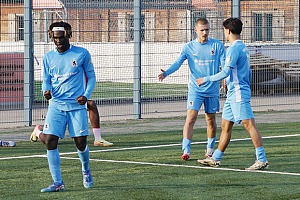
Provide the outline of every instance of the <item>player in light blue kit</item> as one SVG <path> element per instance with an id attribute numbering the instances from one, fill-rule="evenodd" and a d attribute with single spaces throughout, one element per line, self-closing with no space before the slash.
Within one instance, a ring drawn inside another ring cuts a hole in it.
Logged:
<path id="1" fill-rule="evenodd" d="M 222 116 L 222 132 L 220 136 L 220 141 L 218 147 L 211 157 L 203 160 L 198 160 L 199 163 L 209 166 L 220 166 L 220 161 L 230 141 L 232 129 L 234 123 L 242 123 L 249 134 L 251 138 L 256 151 L 256 162 L 245 170 L 261 170 L 267 168 L 269 164 L 266 157 L 261 135 L 255 124 L 254 117 L 250 103 L 251 93 L 250 84 L 251 78 L 250 55 L 246 46 L 240 39 L 240 34 L 242 30 L 242 23 L 240 19 L 236 18 L 229 18 L 223 22 L 225 37 L 230 43 L 231 45 L 226 52 L 226 62 L 222 71 L 215 75 L 197 79 L 198 85 L 201 85 L 217 81 L 226 78 L 227 87 L 228 89 L 226 101 L 224 105 Z"/>
<path id="2" fill-rule="evenodd" d="M 62 178 L 60 167 L 60 157 L 57 146 L 59 138 L 64 139 L 66 127 L 68 127 L 69 134 L 74 140 L 82 166 L 83 180 L 83 184 L 85 188 L 90 188 L 93 184 L 92 176 L 90 172 L 89 159 L 89 148 L 87 145 L 88 125 L 88 118 L 86 110 L 86 103 L 90 96 L 95 86 L 96 80 L 94 69 L 91 59 L 90 53 L 84 48 L 71 45 L 69 41 L 72 35 L 71 26 L 65 22 L 55 22 L 49 26 L 49 36 L 54 42 L 56 49 L 45 54 L 43 61 L 42 89 L 45 97 L 49 102 L 48 110 L 44 125 L 43 133 L 42 141 L 46 144 L 47 150 L 47 155 L 49 167 L 53 182 L 49 187 L 41 190 L 41 192 L 53 192 L 64 191 L 65 187 Z M 86 75 L 88 77 L 88 81 L 85 85 Z"/>
<path id="3" fill-rule="evenodd" d="M 200 86 L 195 82 L 198 78 L 215 74 L 219 72 L 220 67 L 224 65 L 225 59 L 225 51 L 224 46 L 220 41 L 208 37 L 210 28 L 208 20 L 200 17 L 195 24 L 195 31 L 197 35 L 196 39 L 185 44 L 179 58 L 165 71 L 161 69 L 162 73 L 157 76 L 160 82 L 166 77 L 179 69 L 184 61 L 188 59 L 188 64 L 190 71 L 190 79 L 188 87 L 187 112 L 186 121 L 183 130 L 182 150 L 183 150 L 182 160 L 190 160 L 191 143 L 193 134 L 193 128 L 197 118 L 200 109 L 203 103 L 204 105 L 205 114 L 207 125 L 207 146 L 205 156 L 208 157 L 212 156 L 214 146 L 216 139 L 216 132 L 217 128 L 215 115 L 219 110 L 219 82 L 210 82 Z"/>

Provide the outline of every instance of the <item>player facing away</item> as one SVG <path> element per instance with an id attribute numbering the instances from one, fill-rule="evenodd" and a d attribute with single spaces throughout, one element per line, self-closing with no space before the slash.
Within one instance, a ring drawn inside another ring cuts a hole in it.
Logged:
<path id="1" fill-rule="evenodd" d="M 222 130 L 219 142 L 218 147 L 211 157 L 200 160 L 197 161 L 203 165 L 212 166 L 220 166 L 220 161 L 230 141 L 232 130 L 234 123 L 242 123 L 244 127 L 250 135 L 253 144 L 255 148 L 256 160 L 254 164 L 245 170 L 261 170 L 267 168 L 269 164 L 268 163 L 262 141 L 261 135 L 255 124 L 254 115 L 250 103 L 251 95 L 250 84 L 251 78 L 250 55 L 247 47 L 240 39 L 240 34 L 242 30 L 242 23 L 240 19 L 236 18 L 228 18 L 223 22 L 225 38 L 231 44 L 226 53 L 226 61 L 222 71 L 215 75 L 197 79 L 197 82 L 200 86 L 204 84 L 214 82 L 226 78 L 227 90 L 227 97 L 223 107 L 222 118 Z"/>
<path id="2" fill-rule="evenodd" d="M 207 126 L 207 147 L 205 152 L 205 156 L 211 157 L 216 139 L 216 133 L 217 129 L 215 113 L 219 111 L 219 82 L 212 82 L 204 84 L 200 87 L 196 82 L 197 78 L 205 76 L 213 75 L 219 72 L 220 67 L 224 65 L 225 59 L 225 49 L 223 44 L 219 41 L 215 39 L 209 38 L 210 26 L 208 20 L 204 18 L 199 18 L 195 24 L 195 31 L 197 35 L 196 39 L 185 44 L 180 55 L 174 63 L 165 71 L 163 70 L 158 76 L 159 81 L 163 81 L 166 77 L 179 69 L 184 61 L 188 59 L 188 64 L 190 72 L 190 80 L 188 85 L 187 114 L 185 124 L 183 130 L 182 151 L 183 149 L 182 160 L 189 160 L 190 158 L 192 135 L 193 137 L 193 128 L 197 118 L 200 109 L 203 103 L 204 105 L 205 115 Z"/>
<path id="3" fill-rule="evenodd" d="M 93 184 L 93 179 L 90 171 L 89 154 L 89 147 L 87 146 L 88 124 L 88 117 L 86 109 L 86 103 L 95 87 L 96 79 L 90 53 L 84 48 L 76 46 L 70 44 L 70 39 L 72 35 L 71 26 L 65 22 L 55 22 L 50 25 L 48 30 L 49 36 L 54 42 L 56 49 L 46 53 L 43 60 L 42 89 L 44 96 L 49 102 L 48 110 L 44 125 L 43 133 L 43 137 L 39 137 L 46 146 L 48 163 L 53 182 L 50 186 L 41 190 L 41 192 L 56 192 L 65 190 L 60 168 L 60 156 L 58 150 L 58 142 L 60 138 L 63 139 L 65 135 L 66 127 L 68 127 L 69 134 L 74 140 L 81 163 L 83 179 L 83 184 L 85 188 L 90 188 Z M 89 78 L 85 87 L 84 80 L 85 76 Z"/>

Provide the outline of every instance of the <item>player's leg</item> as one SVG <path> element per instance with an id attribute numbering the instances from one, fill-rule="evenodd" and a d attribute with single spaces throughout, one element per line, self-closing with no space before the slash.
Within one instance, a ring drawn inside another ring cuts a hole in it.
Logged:
<path id="1" fill-rule="evenodd" d="M 215 143 L 216 139 L 216 135 L 217 127 L 215 113 L 205 113 L 205 115 L 207 126 L 207 145 L 205 153 L 205 157 L 211 157 L 213 153 Z"/>
<path id="2" fill-rule="evenodd" d="M 213 153 L 214 145 L 215 145 L 217 128 L 216 117 L 216 112 L 220 111 L 219 110 L 219 98 L 217 97 L 208 97 L 210 98 L 205 98 L 204 101 L 205 116 L 207 125 L 207 146 L 205 154 L 205 157 L 211 157 Z"/>
<path id="3" fill-rule="evenodd" d="M 202 104 L 203 100 L 204 99 L 200 97 L 200 95 L 193 91 L 188 90 L 190 91 L 188 92 L 187 105 L 187 114 L 185 123 L 183 129 L 183 134 L 182 147 L 183 155 L 181 156 L 182 160 L 189 160 L 190 156 L 191 148 L 191 144 L 193 133 L 193 128 L 198 116 L 198 112 Z"/>
<path id="4" fill-rule="evenodd" d="M 68 112 L 68 128 L 70 136 L 74 139 L 74 142 L 77 148 L 77 152 L 82 166 L 83 184 L 85 188 L 89 188 L 92 187 L 93 183 L 93 179 L 90 171 L 89 158 L 89 148 L 87 144 L 88 128 L 88 118 L 87 113 L 84 108 L 83 110 L 77 110 Z"/>
<path id="5" fill-rule="evenodd" d="M 222 117 L 222 121 L 221 126 L 222 129 L 219 141 L 218 147 L 214 152 L 212 156 L 213 157 L 208 157 L 202 160 L 198 160 L 198 162 L 204 165 L 215 167 L 220 165 L 220 161 L 230 141 L 232 130 L 233 125 L 234 123 L 233 121 L 234 119 L 232 111 L 231 106 L 228 102 L 225 102 L 223 109 Z"/>
<path id="6" fill-rule="evenodd" d="M 93 132 L 94 136 L 94 146 L 104 146 L 106 147 L 113 146 L 113 143 L 109 142 L 105 140 L 101 137 L 100 119 L 100 117 L 96 103 L 92 100 L 88 100 L 87 102 L 87 106 L 89 115 L 89 117 Z"/>
<path id="7" fill-rule="evenodd" d="M 53 183 L 47 188 L 42 189 L 41 192 L 51 192 L 64 191 L 65 187 L 62 178 L 60 167 L 60 157 L 59 152 L 57 147 L 59 138 L 63 138 L 65 133 L 66 125 L 66 120 L 65 113 L 61 111 L 54 108 L 49 107 L 44 126 L 43 135 L 44 142 L 46 146 L 47 150 L 47 156 L 49 168 L 53 181 Z"/>
<path id="8" fill-rule="evenodd" d="M 221 124 L 222 129 L 219 141 L 218 148 L 216 149 L 211 157 L 208 157 L 202 160 L 198 160 L 197 162 L 207 166 L 216 167 L 220 165 L 220 159 L 221 161 L 223 154 L 224 156 L 224 151 L 225 151 L 230 141 L 232 130 L 233 125 L 234 123 L 225 119 L 222 119 L 222 126 Z"/>
<path id="9" fill-rule="evenodd" d="M 263 146 L 262 137 L 255 123 L 254 117 L 250 103 L 251 102 L 241 103 L 242 117 L 242 123 L 245 128 L 249 134 L 251 138 L 253 144 L 255 148 L 256 160 L 256 161 L 253 165 L 245 169 L 252 170 L 259 170 L 267 168 L 269 164 L 266 157 L 265 150 Z"/>
<path id="10" fill-rule="evenodd" d="M 196 121 L 198 115 L 198 111 L 189 109 L 188 111 L 187 109 L 187 114 L 185 124 L 183 130 L 183 134 L 182 147 L 183 153 L 182 158 L 183 160 L 187 160 L 190 158 L 190 154 L 191 144 L 193 133 L 193 127 Z"/>

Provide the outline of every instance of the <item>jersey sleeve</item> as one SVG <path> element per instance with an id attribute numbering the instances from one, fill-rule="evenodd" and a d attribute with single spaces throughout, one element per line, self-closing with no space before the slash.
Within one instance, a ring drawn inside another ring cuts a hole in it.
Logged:
<path id="1" fill-rule="evenodd" d="M 50 67 L 48 63 L 47 56 L 46 54 L 43 60 L 42 77 L 42 89 L 43 93 L 48 90 L 51 90 L 51 77 L 49 73 L 49 69 Z"/>
<path id="2" fill-rule="evenodd" d="M 220 62 L 221 68 L 222 70 L 225 65 L 225 61 L 226 57 L 225 48 L 223 44 L 221 42 L 220 47 Z"/>
<path id="3" fill-rule="evenodd" d="M 84 63 L 84 70 L 87 80 L 87 84 L 85 92 L 83 96 L 84 96 L 88 99 L 89 99 L 93 91 L 96 84 L 96 78 L 94 68 L 91 57 L 90 53 L 87 50 Z"/>

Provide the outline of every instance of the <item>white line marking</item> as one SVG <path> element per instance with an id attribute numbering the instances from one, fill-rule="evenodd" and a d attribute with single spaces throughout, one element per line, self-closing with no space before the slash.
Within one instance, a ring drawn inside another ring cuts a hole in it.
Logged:
<path id="1" fill-rule="evenodd" d="M 145 146 L 137 147 L 119 148 L 107 149 L 95 150 L 89 152 L 91 153 L 103 152 L 120 151 L 130 150 L 143 149 L 158 148 L 163 147 L 180 146 L 181 144 L 182 143 L 178 143 L 174 144 L 161 145 Z M 21 158 L 40 157 L 45 157 L 45 155 L 29 155 L 31 156 L 26 156 L 8 157 L 0 158 L 0 160 L 4 160 L 17 158 Z M 294 135 L 289 135 L 273 136 L 261 137 L 264 139 L 280 138 L 291 137 L 296 137 L 300 136 L 300 134 L 292 134 Z M 243 138 L 239 139 L 231 139 L 230 142 L 242 141 L 251 140 L 251 138 Z M 60 155 L 68 155 L 77 154 L 77 152 L 68 152 L 64 153 L 60 153 Z M 206 144 L 206 141 L 202 141 L 204 142 L 193 142 L 190 144 Z M 217 143 L 220 141 L 216 141 Z"/>
<path id="2" fill-rule="evenodd" d="M 156 163 L 144 162 L 126 161 L 108 160 L 94 159 L 90 159 L 90 161 L 103 162 L 117 163 L 134 164 L 146 165 L 161 166 L 178 167 L 193 168 L 200 169 L 219 170 L 228 171 L 245 172 L 274 174 L 289 175 L 296 176 L 300 176 L 300 173 L 279 172 L 273 171 L 258 171 L 260 170 L 253 171 L 237 169 L 227 168 L 219 168 L 221 167 L 216 168 L 210 167 L 196 166 L 182 165 L 168 164 Z M 166 145 L 155 145 L 151 146 L 133 147 L 124 148 L 110 149 L 99 150 L 89 151 L 93 153 L 100 152 L 121 151 L 127 150 L 146 149 L 155 148 L 166 147 L 175 146 L 179 146 L 182 144 L 168 144 Z M 0 158 L 0 160 L 6 160 L 22 158 L 36 158 L 38 157 L 43 158 L 47 157 L 46 153 L 41 155 L 20 156 L 12 157 L 8 157 Z M 296 137 L 300 136 L 300 134 L 295 134 L 291 135 L 271 136 L 263 137 L 263 139 L 281 138 L 290 137 Z M 232 139 L 230 142 L 251 140 L 251 138 L 242 138 L 240 139 Z M 67 155 L 77 154 L 77 152 L 68 152 L 64 153 L 60 153 L 60 155 Z M 194 142 L 191 144 L 206 144 L 206 142 Z M 61 156 L 61 158 L 66 159 L 78 159 L 80 158 L 63 157 Z"/>
<path id="3" fill-rule="evenodd" d="M 300 173 L 281 172 L 272 171 L 268 171 L 258 170 L 252 171 L 239 169 L 227 168 L 222 168 L 218 167 L 216 168 L 212 167 L 194 166 L 187 165 L 169 164 L 157 163 L 145 162 L 127 161 L 110 160 L 94 159 L 90 159 L 90 161 L 102 162 L 115 163 L 133 164 L 146 165 L 158 166 L 175 167 L 188 168 L 201 169 L 218 170 L 225 171 L 244 172 L 258 173 L 275 174 L 285 175 L 300 176 Z M 79 160 L 79 158 L 69 157 L 60 157 L 64 159 L 75 160 Z"/>
<path id="4" fill-rule="evenodd" d="M 28 156 L 22 156 L 10 157 L 6 157 L 0 158 L 0 160 L 9 160 L 14 159 L 29 158 L 35 158 L 39 157 L 43 158 L 48 156 L 46 155 L 32 155 Z"/>

